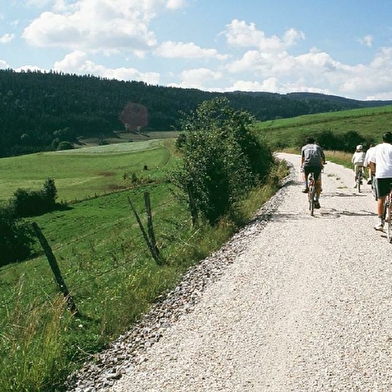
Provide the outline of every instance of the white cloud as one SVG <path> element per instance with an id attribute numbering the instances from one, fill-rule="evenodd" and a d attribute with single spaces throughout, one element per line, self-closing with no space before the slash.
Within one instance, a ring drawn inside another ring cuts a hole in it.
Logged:
<path id="1" fill-rule="evenodd" d="M 47 71 L 39 67 L 32 65 L 26 65 L 15 69 L 16 72 L 27 71 L 38 71 L 44 73 Z"/>
<path id="2" fill-rule="evenodd" d="M 361 44 L 368 47 L 371 47 L 373 42 L 373 36 L 371 35 L 367 35 L 361 38 L 358 38 L 357 41 Z"/>
<path id="3" fill-rule="evenodd" d="M 52 3 L 53 0 L 26 0 L 26 4 L 31 6 L 42 7 L 46 6 L 51 3 Z"/>
<path id="4" fill-rule="evenodd" d="M 226 36 L 229 45 L 235 47 L 255 47 L 267 52 L 277 52 L 294 45 L 300 40 L 305 39 L 305 34 L 302 32 L 291 28 L 285 32 L 282 39 L 275 35 L 268 37 L 266 35 L 263 31 L 257 29 L 254 23 L 247 24 L 245 21 L 241 21 L 234 19 L 230 24 L 226 26 L 226 30 L 222 33 Z"/>
<path id="5" fill-rule="evenodd" d="M 174 9 L 179 9 L 185 7 L 186 5 L 186 1 L 184 0 L 168 0 L 166 6 L 166 8 L 176 10 Z"/>
<path id="6" fill-rule="evenodd" d="M 304 85 L 305 81 L 300 79 L 295 83 L 288 82 L 284 83 L 280 82 L 278 78 L 273 77 L 260 81 L 249 81 L 239 80 L 234 83 L 230 88 L 225 89 L 225 91 L 257 91 L 284 94 L 291 92 L 314 92 L 328 94 L 331 92 L 328 89 L 316 88 L 309 86 Z"/>
<path id="7" fill-rule="evenodd" d="M 46 7 L 46 11 L 42 13 L 25 28 L 23 36 L 28 44 L 42 48 L 49 47 L 66 49 L 69 54 L 54 64 L 54 69 L 64 72 L 95 75 L 123 80 L 141 80 L 151 84 L 159 84 L 160 73 L 119 66 L 103 66 L 103 61 L 97 60 L 99 54 L 109 55 L 116 54 L 116 58 L 131 59 L 133 55 L 143 59 L 149 52 L 158 58 L 143 65 L 145 70 L 153 63 L 154 68 L 168 61 L 171 70 L 164 75 L 179 84 L 169 84 L 174 86 L 214 91 L 266 91 L 282 93 L 296 91 L 306 91 L 330 93 L 361 99 L 365 97 L 376 99 L 392 98 L 392 48 L 381 48 L 370 63 L 353 65 L 344 64 L 323 50 L 307 47 L 305 33 L 290 26 L 280 34 L 270 35 L 258 28 L 255 23 L 234 19 L 224 27 L 224 31 L 220 35 L 226 38 L 227 50 L 206 44 L 202 47 L 196 42 L 186 42 L 181 30 L 172 32 L 174 39 L 159 43 L 159 38 L 151 27 L 151 22 L 160 15 L 187 7 L 188 0 L 25 0 L 30 6 Z M 356 41 L 367 47 L 373 46 L 373 35 L 365 35 Z M 5 33 L 0 39 L 0 44 L 10 43 L 14 36 Z M 186 62 L 177 59 L 189 59 L 193 69 L 178 71 Z M 0 61 L 0 69 L 9 67 L 4 61 Z M 18 69 L 39 69 L 33 66 L 25 66 Z M 95 61 L 91 61 L 93 53 Z M 212 67 L 218 62 L 217 68 Z M 293 48 L 298 45 L 294 53 Z"/>
<path id="8" fill-rule="evenodd" d="M 351 67 L 347 67 L 341 89 L 342 92 L 350 95 L 357 94 L 361 96 L 366 96 L 366 99 L 386 99 L 384 98 L 392 99 L 392 71 L 391 67 L 392 61 L 392 48 L 382 48 L 376 55 L 372 62 L 366 66 L 361 64 Z"/>
<path id="9" fill-rule="evenodd" d="M 6 61 L 2 60 L 0 60 L 0 69 L 6 69 L 10 68 Z"/>
<path id="10" fill-rule="evenodd" d="M 144 52 L 150 50 L 156 46 L 157 42 L 154 32 L 149 30 L 149 22 L 157 16 L 157 12 L 167 6 L 175 8 L 183 4 L 182 2 L 171 2 L 167 4 L 165 0 L 80 0 L 73 3 L 68 3 L 63 0 L 57 0 L 52 11 L 44 12 L 28 26 L 24 30 L 23 37 L 29 44 L 40 47 L 60 47 L 75 50 L 110 53 L 125 52 L 133 52 L 140 56 Z"/>
<path id="11" fill-rule="evenodd" d="M 65 56 L 63 60 L 56 62 L 53 69 L 59 71 L 66 73 L 86 75 L 84 74 L 90 74 L 110 79 L 125 80 L 125 81 L 134 80 L 143 81 L 149 84 L 153 84 L 154 85 L 159 83 L 159 74 L 154 72 L 141 72 L 133 68 L 127 68 L 123 67 L 117 68 L 107 68 L 102 65 L 98 65 L 88 59 L 87 53 L 80 51 L 76 51 Z"/>
<path id="12" fill-rule="evenodd" d="M 0 44 L 7 44 L 11 42 L 15 37 L 15 36 L 16 35 L 7 33 L 5 34 L 1 37 L 0 38 Z"/>
<path id="13" fill-rule="evenodd" d="M 154 52 L 157 56 L 167 58 L 187 58 L 191 59 L 200 58 L 214 58 L 220 60 L 224 60 L 228 58 L 228 56 L 219 54 L 216 49 L 205 49 L 201 48 L 192 42 L 188 43 L 167 41 L 161 44 Z"/>
<path id="14" fill-rule="evenodd" d="M 210 83 L 212 87 L 214 83 L 219 80 L 223 77 L 222 73 L 218 72 L 205 68 L 200 68 L 196 69 L 185 70 L 181 72 L 180 76 L 182 80 L 179 84 L 169 84 L 173 87 L 192 88 L 201 89 L 207 90 L 206 86 L 210 85 Z"/>
<path id="15" fill-rule="evenodd" d="M 306 92 L 316 92 L 343 96 L 360 99 L 392 99 L 392 48 L 382 48 L 369 64 L 359 64 L 352 66 L 338 62 L 327 53 L 314 49 L 304 54 L 297 56 L 292 56 L 283 51 L 277 56 L 266 55 L 256 50 L 246 52 L 240 60 L 231 63 L 228 68 L 230 72 L 249 75 L 248 80 L 238 80 L 227 90 L 264 91 L 282 93 L 299 91 Z"/>

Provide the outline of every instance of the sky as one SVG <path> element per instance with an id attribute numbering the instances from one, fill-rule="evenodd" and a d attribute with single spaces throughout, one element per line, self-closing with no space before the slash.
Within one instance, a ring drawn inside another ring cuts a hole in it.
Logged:
<path id="1" fill-rule="evenodd" d="M 53 71 L 82 75 L 92 75 L 110 79 L 142 81 L 152 85 L 179 87 L 221 92 L 234 91 L 260 91 L 284 94 L 292 92 L 314 92 L 361 100 L 392 100 L 392 0 L 127 0 L 0 0 L 0 69 Z"/>

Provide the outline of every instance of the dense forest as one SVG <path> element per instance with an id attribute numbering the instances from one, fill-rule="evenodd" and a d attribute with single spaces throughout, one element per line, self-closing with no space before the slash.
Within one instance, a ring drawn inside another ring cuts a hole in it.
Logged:
<path id="1" fill-rule="evenodd" d="M 119 131 L 134 131 L 133 127 L 139 131 L 168 130 L 179 129 L 182 113 L 188 113 L 193 110 L 202 102 L 220 96 L 228 98 L 233 108 L 247 111 L 260 121 L 277 118 L 286 118 L 300 115 L 390 104 L 385 101 L 359 101 L 319 94 L 299 93 L 288 94 L 231 92 L 227 93 L 215 93 L 192 89 L 186 89 L 149 85 L 143 82 L 110 80 L 89 75 L 82 76 L 50 72 L 45 73 L 36 71 L 18 72 L 9 69 L 0 71 L 0 157 L 57 149 L 65 143 L 74 144 L 80 137 L 107 136 Z"/>

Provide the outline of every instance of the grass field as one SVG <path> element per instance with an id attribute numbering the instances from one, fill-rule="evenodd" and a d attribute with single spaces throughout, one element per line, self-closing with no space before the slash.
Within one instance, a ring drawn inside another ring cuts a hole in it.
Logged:
<path id="1" fill-rule="evenodd" d="M 279 119 L 257 123 L 255 127 L 260 134 L 272 145 L 280 145 L 283 141 L 286 146 L 295 146 L 304 136 L 313 134 L 320 131 L 331 131 L 336 134 L 341 134 L 350 131 L 356 131 L 365 138 L 373 139 L 376 143 L 381 142 L 381 135 L 387 131 L 392 131 L 392 106 L 386 106 L 382 107 L 370 108 L 327 113 L 307 115 L 286 119 Z M 355 150 L 355 146 L 353 146 L 353 151 Z"/>
<path id="2" fill-rule="evenodd" d="M 154 181 L 164 177 L 166 171 L 172 167 L 173 157 L 170 151 L 173 139 L 165 140 L 151 140 L 132 143 L 123 143 L 101 146 L 84 147 L 78 149 L 34 154 L 0 159 L 0 201 L 8 200 L 18 188 L 31 189 L 42 189 L 44 182 L 47 178 L 53 178 L 58 192 L 58 200 L 68 202 L 78 200 L 83 200 L 90 197 L 128 188 L 131 184 L 132 178 L 145 181 Z"/>

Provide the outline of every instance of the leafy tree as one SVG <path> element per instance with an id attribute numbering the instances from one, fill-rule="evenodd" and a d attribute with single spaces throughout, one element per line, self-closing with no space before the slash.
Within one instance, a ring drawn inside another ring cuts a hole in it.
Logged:
<path id="1" fill-rule="evenodd" d="M 183 122 L 184 135 L 179 145 L 184 154 L 182 166 L 173 176 L 175 182 L 181 189 L 189 194 L 191 207 L 194 212 L 201 215 L 208 220 L 211 224 L 215 224 L 222 216 L 233 211 L 237 202 L 254 186 L 265 178 L 273 161 L 272 154 L 268 147 L 257 139 L 256 135 L 252 133 L 250 126 L 254 119 L 248 112 L 236 110 L 231 107 L 227 98 L 216 98 L 209 101 L 205 101 L 199 105 L 196 111 L 187 116 Z"/>
<path id="2" fill-rule="evenodd" d="M 55 206 L 57 197 L 57 188 L 56 188 L 54 179 L 48 178 L 45 182 L 43 188 L 43 195 L 47 205 L 49 209 L 51 209 Z"/>
<path id="3" fill-rule="evenodd" d="M 10 205 L 14 216 L 18 218 L 39 215 L 45 213 L 54 209 L 56 205 L 57 190 L 53 179 L 47 179 L 45 182 L 42 190 L 30 190 L 19 188 L 14 193 L 14 198 L 11 200 Z"/>
<path id="4" fill-rule="evenodd" d="M 62 141 L 58 143 L 57 150 L 69 150 L 74 148 L 73 144 L 70 142 L 66 141 Z"/>
<path id="5" fill-rule="evenodd" d="M 24 223 L 14 217 L 10 208 L 0 207 L 0 265 L 1 266 L 26 259 L 31 253 L 31 247 L 34 242 L 32 230 Z"/>

